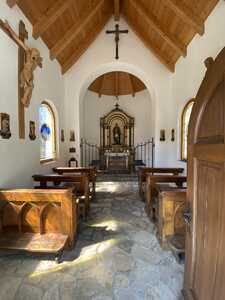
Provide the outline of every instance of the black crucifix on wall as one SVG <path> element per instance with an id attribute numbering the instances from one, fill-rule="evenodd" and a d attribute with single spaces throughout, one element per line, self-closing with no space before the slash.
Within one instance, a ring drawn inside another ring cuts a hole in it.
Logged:
<path id="1" fill-rule="evenodd" d="M 109 34 L 115 34 L 116 50 L 116 55 L 115 59 L 119 59 L 119 50 L 118 48 L 119 44 L 119 40 L 120 34 L 126 34 L 124 33 L 128 34 L 129 31 L 127 30 L 119 30 L 119 24 L 116 24 L 115 26 L 115 30 L 107 30 L 106 33 Z"/>

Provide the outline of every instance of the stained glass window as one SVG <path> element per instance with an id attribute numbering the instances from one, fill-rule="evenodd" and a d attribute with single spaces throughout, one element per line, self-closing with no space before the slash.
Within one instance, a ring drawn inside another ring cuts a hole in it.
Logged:
<path id="1" fill-rule="evenodd" d="M 188 130 L 190 118 L 194 102 L 193 100 L 190 100 L 185 106 L 182 113 L 181 128 L 181 160 L 187 160 L 187 148 Z"/>
<path id="2" fill-rule="evenodd" d="M 55 118 L 54 113 L 51 107 L 47 102 L 43 102 L 40 107 L 39 110 L 39 122 L 40 144 L 40 158 L 41 162 L 45 162 L 55 160 L 56 158 L 56 136 L 55 127 L 56 129 Z"/>

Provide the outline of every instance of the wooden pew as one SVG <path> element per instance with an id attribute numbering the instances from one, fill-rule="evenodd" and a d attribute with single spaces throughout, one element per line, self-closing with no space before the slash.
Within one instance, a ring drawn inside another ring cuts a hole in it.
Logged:
<path id="1" fill-rule="evenodd" d="M 157 228 L 157 237 L 162 248 L 171 249 L 176 258 L 179 263 L 184 263 L 185 253 L 185 240 L 186 228 L 183 216 L 185 211 L 186 203 L 186 189 L 177 189 L 173 187 L 158 183 L 154 185 L 158 193 Z"/>
<path id="2" fill-rule="evenodd" d="M 79 199 L 79 211 L 83 213 L 82 214 L 84 218 L 87 218 L 90 208 L 90 195 L 89 180 L 89 176 L 87 175 L 75 175 L 71 174 L 63 175 L 54 174 L 51 174 L 47 175 L 33 175 L 32 177 L 35 182 L 39 182 L 40 184 L 39 186 L 34 188 L 49 189 L 72 187 L 74 190 L 75 197 Z M 54 185 L 49 185 L 49 183 L 53 184 Z"/>
<path id="3" fill-rule="evenodd" d="M 175 176 L 183 173 L 185 169 L 181 168 L 158 168 L 144 167 L 140 167 L 138 173 L 139 194 L 144 201 L 145 195 L 146 176 L 147 174 L 156 175 L 164 174 L 171 175 L 175 175 Z"/>
<path id="4" fill-rule="evenodd" d="M 162 185 L 157 184 L 158 194 L 158 208 L 157 215 L 158 213 L 157 220 L 158 218 L 157 227 L 157 235 L 160 243 L 162 247 L 167 246 L 167 237 L 175 235 L 185 235 L 185 224 L 183 218 L 183 214 L 185 209 L 186 199 L 186 189 L 172 189 Z"/>
<path id="5" fill-rule="evenodd" d="M 92 198 L 95 198 L 96 192 L 96 185 L 97 171 L 96 167 L 92 166 L 88 167 L 59 167 L 53 168 L 53 172 L 59 174 L 59 175 L 70 174 L 87 174 L 89 177 L 89 181 L 91 184 L 91 188 L 92 186 L 91 192 Z"/>
<path id="6" fill-rule="evenodd" d="M 172 175 L 174 176 L 168 175 L 156 175 L 146 174 L 146 211 L 147 213 L 150 217 L 152 221 L 155 221 L 156 217 L 155 213 L 155 209 L 153 205 L 153 199 L 157 197 L 158 192 L 156 188 L 156 184 L 159 183 L 169 184 L 173 184 L 176 186 L 172 188 L 170 185 L 171 190 L 172 189 L 177 188 L 182 188 L 183 186 L 187 181 L 187 177 L 186 176 L 182 176 Z"/>
<path id="7" fill-rule="evenodd" d="M 31 252 L 52 253 L 56 254 L 57 261 L 59 261 L 65 247 L 73 247 L 77 238 L 77 219 L 78 221 L 77 203 L 71 189 L 49 190 L 20 189 L 16 190 L 0 190 L 0 249 L 9 250 L 22 250 Z"/>

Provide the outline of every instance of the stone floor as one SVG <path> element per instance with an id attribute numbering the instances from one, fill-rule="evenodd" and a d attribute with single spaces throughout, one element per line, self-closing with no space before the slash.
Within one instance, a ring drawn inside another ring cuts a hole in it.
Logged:
<path id="1" fill-rule="evenodd" d="M 180 291 L 182 287 L 183 275 L 183 266 L 177 264 L 171 253 L 161 249 L 155 236 L 155 229 L 146 216 L 143 203 L 138 199 L 136 182 L 97 182 L 97 198 L 92 207 L 91 215 L 88 222 L 81 225 L 79 239 L 73 251 L 64 253 L 64 262 L 58 266 L 49 256 L 33 256 L 21 254 L 0 254 L 0 300 L 60 300 L 67 300 L 74 299 L 83 300 L 87 299 L 100 300 L 138 300 L 176 300 L 181 299 Z"/>

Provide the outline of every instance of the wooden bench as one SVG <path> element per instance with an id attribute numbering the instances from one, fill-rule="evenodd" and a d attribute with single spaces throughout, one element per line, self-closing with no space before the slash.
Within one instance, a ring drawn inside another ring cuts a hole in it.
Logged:
<path id="1" fill-rule="evenodd" d="M 54 174 L 50 174 L 48 175 L 34 175 L 32 176 L 34 181 L 39 182 L 40 184 L 37 188 L 45 189 L 66 188 L 70 187 L 73 188 L 73 192 L 76 197 L 79 201 L 79 209 L 80 215 L 82 215 L 86 219 L 90 210 L 90 195 L 89 180 L 89 176 L 87 175 L 76 175 L 72 174 L 62 175 Z M 53 185 L 49 185 L 50 182 Z"/>
<path id="2" fill-rule="evenodd" d="M 173 235 L 185 236 L 185 225 L 183 215 L 185 209 L 186 201 L 186 189 L 178 189 L 165 185 L 160 184 L 156 184 L 156 188 L 158 191 L 158 198 L 157 221 L 158 219 L 157 226 L 157 236 L 160 243 L 162 247 L 168 247 L 168 237 L 175 236 Z"/>
<path id="3" fill-rule="evenodd" d="M 65 247 L 69 248 L 73 247 L 77 238 L 77 233 L 78 207 L 71 189 L 49 190 L 20 189 L 16 190 L 0 190 L 0 249 L 9 250 L 22 250 L 30 252 L 51 253 L 56 254 L 56 259 L 59 263 L 63 251 Z"/>
<path id="4" fill-rule="evenodd" d="M 175 175 L 175 176 L 183 173 L 185 169 L 181 168 L 158 168 L 144 167 L 140 167 L 138 173 L 139 194 L 142 200 L 144 200 L 145 196 L 145 192 L 146 178 L 147 174 L 156 175 L 164 174 L 171 175 Z"/>
<path id="5" fill-rule="evenodd" d="M 146 174 L 146 211 L 152 221 L 155 221 L 156 219 L 155 207 L 154 206 L 153 199 L 157 199 L 158 192 L 156 186 L 157 183 L 172 184 L 174 185 L 173 190 L 174 188 L 176 189 L 183 188 L 184 184 L 188 181 L 186 176 L 179 176 L 175 175 L 171 176 L 167 175 L 156 175 Z"/>
<path id="6" fill-rule="evenodd" d="M 91 194 L 92 198 L 95 198 L 96 192 L 96 185 L 97 171 L 96 167 L 92 166 L 93 167 L 59 167 L 53 168 L 53 172 L 59 174 L 59 175 L 72 174 L 87 174 L 89 177 L 89 181 L 91 185 Z"/>

